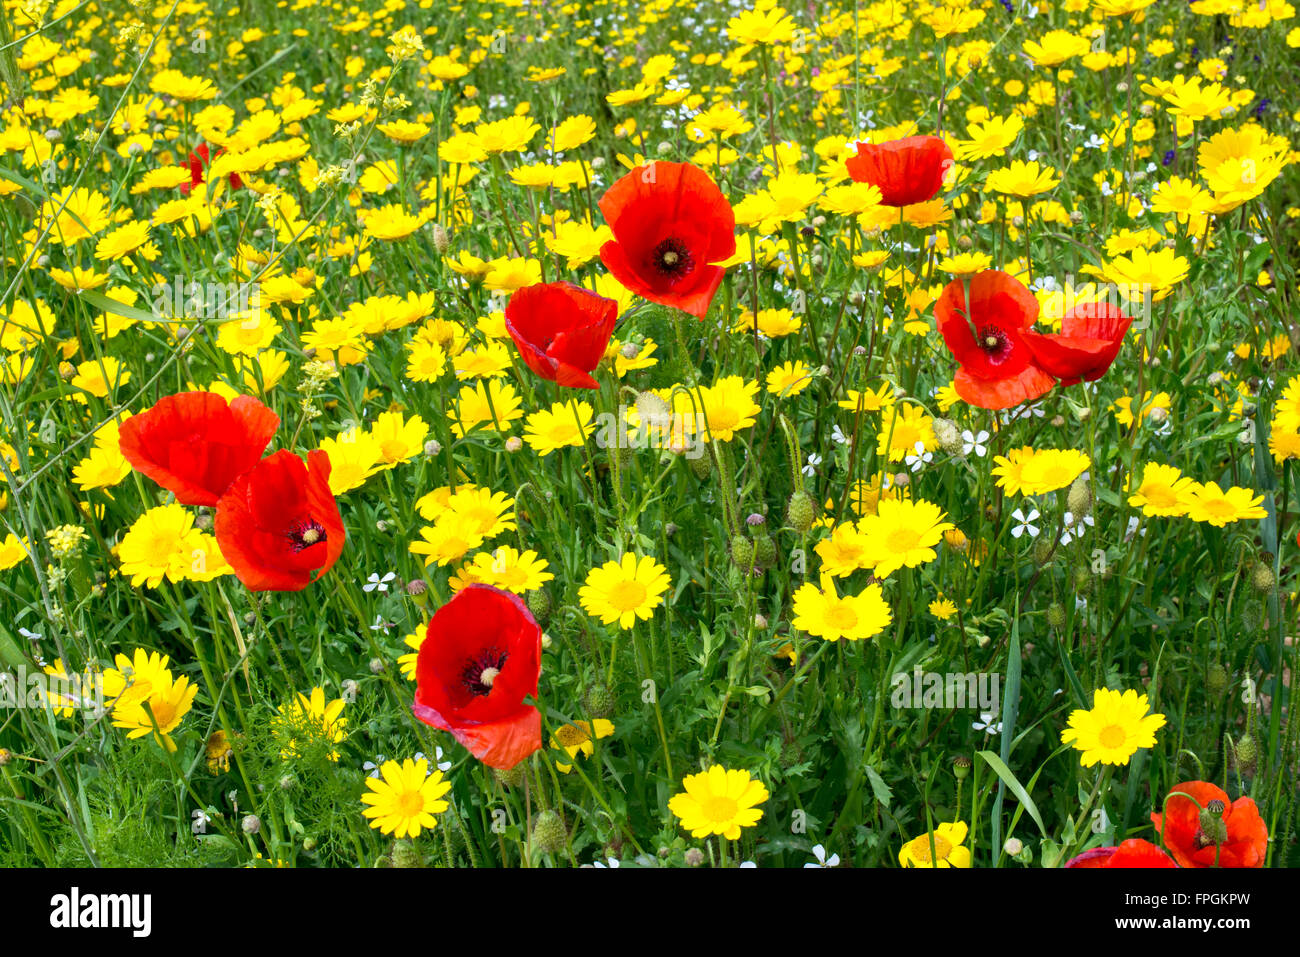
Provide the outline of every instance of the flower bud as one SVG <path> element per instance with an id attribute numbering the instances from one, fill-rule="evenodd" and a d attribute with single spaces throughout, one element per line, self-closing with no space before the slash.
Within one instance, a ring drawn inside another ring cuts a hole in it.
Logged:
<path id="1" fill-rule="evenodd" d="M 446 228 L 439 224 L 434 224 L 432 231 L 432 237 L 435 248 L 440 255 L 446 256 L 450 249 L 450 236 Z"/>
<path id="2" fill-rule="evenodd" d="M 808 532 L 812 527 L 815 516 L 815 503 L 811 496 L 805 491 L 796 491 L 791 496 L 787 504 L 786 519 L 788 525 L 801 534 Z"/>
<path id="3" fill-rule="evenodd" d="M 563 821 L 555 811 L 547 810 L 540 813 L 535 820 L 531 836 L 531 844 L 533 849 L 547 853 L 556 853 L 564 848 L 567 840 L 567 830 Z"/>
<path id="4" fill-rule="evenodd" d="M 403 839 L 395 842 L 390 855 L 393 868 L 420 868 L 424 866 L 424 858 L 418 849 L 411 841 Z"/>
<path id="5" fill-rule="evenodd" d="M 1072 514 L 1076 524 L 1092 512 L 1093 500 L 1089 482 L 1082 476 L 1078 476 L 1071 485 L 1067 497 L 1067 507 Z"/>
<path id="6" fill-rule="evenodd" d="M 685 853 L 684 858 L 686 864 L 691 867 L 698 867 L 704 862 L 704 853 L 698 848 L 692 848 L 688 849 Z"/>
<path id="7" fill-rule="evenodd" d="M 543 587 L 527 592 L 526 601 L 529 610 L 537 622 L 544 625 L 550 617 L 553 603 L 549 591 Z"/>
<path id="8" fill-rule="evenodd" d="M 244 817 L 241 822 L 241 829 L 245 835 L 255 835 L 260 832 L 261 824 L 260 818 L 253 814 L 249 814 Z"/>

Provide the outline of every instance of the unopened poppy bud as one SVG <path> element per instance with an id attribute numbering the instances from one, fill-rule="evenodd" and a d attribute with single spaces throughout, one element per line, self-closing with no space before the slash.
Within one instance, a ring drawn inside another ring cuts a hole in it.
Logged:
<path id="1" fill-rule="evenodd" d="M 952 770 L 954 775 L 957 780 L 962 780 L 969 775 L 972 765 L 972 761 L 967 755 L 958 755 L 952 759 Z"/>
<path id="2" fill-rule="evenodd" d="M 1036 565 L 1043 566 L 1050 562 L 1054 554 L 1054 543 L 1044 536 L 1035 541 L 1033 557 Z"/>
<path id="3" fill-rule="evenodd" d="M 787 524 L 796 531 L 802 534 L 807 532 L 811 529 L 815 516 L 815 502 L 807 492 L 801 490 L 793 493 L 787 503 L 786 516 Z"/>
<path id="4" fill-rule="evenodd" d="M 431 439 L 424 444 L 423 450 L 426 455 L 431 457 L 435 457 L 441 453 L 442 449 L 441 443 L 436 440 Z"/>
<path id="5" fill-rule="evenodd" d="M 754 559 L 754 548 L 753 543 L 742 535 L 736 535 L 731 540 L 730 547 L 732 562 L 743 571 L 748 571 L 753 567 Z"/>
<path id="6" fill-rule="evenodd" d="M 1261 593 L 1271 592 L 1277 582 L 1271 568 L 1263 562 L 1259 562 L 1254 565 L 1251 577 L 1252 586 Z"/>
<path id="7" fill-rule="evenodd" d="M 1214 663 L 1209 666 L 1206 673 L 1205 686 L 1208 697 L 1215 700 L 1225 692 L 1229 682 L 1229 674 L 1222 664 Z"/>
<path id="8" fill-rule="evenodd" d="M 260 832 L 261 824 L 260 818 L 257 815 L 249 814 L 244 817 L 241 822 L 241 829 L 245 835 L 255 835 Z"/>
<path id="9" fill-rule="evenodd" d="M 446 255 L 450 249 L 450 236 L 446 228 L 440 224 L 434 224 L 432 231 L 432 237 L 435 248 L 440 255 Z"/>
<path id="10" fill-rule="evenodd" d="M 525 772 L 523 763 L 522 762 L 509 769 L 494 769 L 494 775 L 499 782 L 504 786 L 510 788 L 516 788 L 522 786 L 525 778 Z"/>
<path id="11" fill-rule="evenodd" d="M 523 444 L 522 440 L 517 436 L 510 436 L 505 443 L 505 450 L 512 453 L 517 452 L 522 448 Z"/>
<path id="12" fill-rule="evenodd" d="M 773 539 L 768 534 L 761 534 L 754 541 L 754 563 L 757 568 L 770 568 L 776 564 L 777 552 Z"/>
<path id="13" fill-rule="evenodd" d="M 1257 755 L 1257 745 L 1253 736 L 1248 731 L 1236 743 L 1234 752 L 1238 768 L 1244 774 L 1248 776 L 1253 775 L 1256 767 Z"/>
<path id="14" fill-rule="evenodd" d="M 418 849 L 411 841 L 403 839 L 395 842 L 390 855 L 393 868 L 420 868 L 424 866 L 424 858 Z"/>
<path id="15" fill-rule="evenodd" d="M 544 588 L 538 588 L 527 593 L 526 602 L 529 610 L 539 624 L 545 624 L 549 619 L 552 609 L 552 601 L 549 591 Z"/>
<path id="16" fill-rule="evenodd" d="M 1067 497 L 1067 506 L 1077 524 L 1082 518 L 1090 514 L 1093 506 L 1093 499 L 1089 482 L 1082 476 L 1078 476 L 1071 485 Z"/>
<path id="17" fill-rule="evenodd" d="M 614 712 L 616 703 L 614 697 L 608 688 L 602 684 L 594 684 L 589 686 L 582 699 L 583 706 L 587 714 L 594 718 L 609 718 Z"/>
<path id="18" fill-rule="evenodd" d="M 564 848 L 567 840 L 567 831 L 563 821 L 555 811 L 547 810 L 540 813 L 535 820 L 531 837 L 532 848 L 547 853 L 556 853 Z"/>
<path id="19" fill-rule="evenodd" d="M 711 456 L 707 454 L 703 448 L 697 447 L 699 451 L 691 450 L 694 457 L 686 456 L 691 470 L 697 479 L 702 480 L 708 478 L 712 470 L 712 461 Z"/>
<path id="20" fill-rule="evenodd" d="M 1047 621 L 1051 627 L 1059 629 L 1064 627 L 1067 619 L 1064 607 L 1060 603 L 1054 602 L 1048 608 L 1046 614 Z"/>

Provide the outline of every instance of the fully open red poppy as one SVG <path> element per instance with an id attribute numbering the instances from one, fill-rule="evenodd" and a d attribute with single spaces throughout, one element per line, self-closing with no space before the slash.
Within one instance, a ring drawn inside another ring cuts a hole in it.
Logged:
<path id="1" fill-rule="evenodd" d="M 970 304 L 968 309 L 963 280 L 955 280 L 946 287 L 934 306 L 934 315 L 946 344 L 961 366 L 954 379 L 954 389 L 964 401 L 987 409 L 1004 409 L 1039 398 L 1054 386 L 1054 379 L 1037 364 L 1024 335 L 1038 316 L 1038 302 L 1028 288 L 1006 272 L 987 270 L 974 276 L 970 283 Z"/>
<path id="2" fill-rule="evenodd" d="M 280 449 L 237 478 L 218 503 L 213 527 L 221 552 L 242 583 L 253 591 L 299 591 L 323 574 L 337 561 L 345 543 L 345 531 L 336 501 L 329 488 L 330 462 L 327 453 L 319 450 L 308 453 L 307 462 L 287 450 Z"/>
<path id="3" fill-rule="evenodd" d="M 1175 861 L 1156 845 L 1144 840 L 1135 838 L 1125 840 L 1117 847 L 1096 848 L 1078 855 L 1065 864 L 1065 868 L 1177 868 Z"/>
<path id="4" fill-rule="evenodd" d="M 603 356 L 617 319 L 618 307 L 614 300 L 599 296 L 566 281 L 547 284 L 536 284 L 518 289 L 511 297 L 505 309 L 505 326 L 525 363 L 538 375 L 566 387 L 594 389 L 599 385 L 589 373 L 595 369 Z"/>
<path id="5" fill-rule="evenodd" d="M 615 236 L 600 249 L 601 260 L 623 286 L 646 299 L 704 318 L 726 270 L 714 264 L 735 255 L 735 219 L 731 206 L 708 174 L 689 164 L 654 161 L 636 168 L 614 183 L 598 203 Z"/>
<path id="6" fill-rule="evenodd" d="M 857 143 L 857 154 L 845 161 L 849 174 L 854 181 L 869 183 L 878 187 L 882 194 L 881 205 L 901 207 L 929 201 L 942 189 L 944 175 L 952 165 L 954 157 L 951 149 L 941 137 L 923 135 L 889 141 L 879 144 Z"/>
<path id="7" fill-rule="evenodd" d="M 206 169 L 210 162 L 210 149 L 206 143 L 202 143 L 190 154 L 188 164 L 192 180 L 188 184 L 182 183 L 179 187 L 183 195 L 188 196 L 192 189 L 205 181 Z M 236 190 L 242 188 L 242 181 L 237 174 L 231 173 L 228 178 L 231 189 Z M 219 149 L 217 155 L 221 155 L 225 149 Z"/>
<path id="8" fill-rule="evenodd" d="M 523 700 L 537 693 L 541 659 L 541 629 L 521 600 L 513 594 L 484 584 L 469 584 L 433 615 L 417 656 L 417 688 L 412 712 L 424 723 L 449 732 L 486 765 L 507 770 L 542 747 L 540 711 Z"/>
<path id="9" fill-rule="evenodd" d="M 1253 799 L 1243 796 L 1230 804 L 1226 792 L 1209 782 L 1193 781 L 1174 786 L 1165 807 L 1166 814 L 1152 813 L 1151 819 L 1158 833 L 1163 833 L 1163 842 L 1180 866 L 1190 868 L 1207 868 L 1217 866 L 1224 868 L 1251 868 L 1263 866 L 1268 841 L 1267 828 Z M 1221 808 L 1221 819 L 1226 831 L 1226 840 L 1218 843 L 1202 829 L 1201 811 L 1213 802 L 1218 802 L 1215 808 Z M 1195 801 L 1189 799 L 1181 794 L 1190 795 Z"/>
<path id="10" fill-rule="evenodd" d="M 277 415 L 253 396 L 237 396 L 231 403 L 218 393 L 187 392 L 161 398 L 151 409 L 128 419 L 120 426 L 119 449 L 133 467 L 173 493 L 181 504 L 214 506 L 236 478 L 257 463 L 280 422 Z"/>
<path id="11" fill-rule="evenodd" d="M 1048 373 L 1060 379 L 1063 386 L 1072 385 L 1084 380 L 1093 381 L 1102 377 L 1116 359 L 1132 321 L 1118 306 L 1104 302 L 1088 302 L 1073 307 L 1063 316 L 1060 334 L 1046 334 L 1028 331 L 1023 334 L 1037 364 Z"/>

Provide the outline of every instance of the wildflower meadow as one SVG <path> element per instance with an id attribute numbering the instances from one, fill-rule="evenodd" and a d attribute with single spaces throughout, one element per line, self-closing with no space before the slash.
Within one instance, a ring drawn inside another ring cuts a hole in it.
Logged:
<path id="1" fill-rule="evenodd" d="M 1300 18 L 1289 0 L 458 0 L 0 0 L 0 866 L 52 868 L 1283 868 L 1300 866 L 1294 675 L 1300 653 L 1300 276 Z"/>

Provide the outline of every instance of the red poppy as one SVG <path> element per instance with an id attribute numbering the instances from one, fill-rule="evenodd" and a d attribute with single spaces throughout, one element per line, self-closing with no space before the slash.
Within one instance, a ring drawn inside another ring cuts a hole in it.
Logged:
<path id="1" fill-rule="evenodd" d="M 191 175 L 191 180 L 189 184 L 181 184 L 179 188 L 183 195 L 188 196 L 192 189 L 205 181 L 206 169 L 210 161 L 210 151 L 207 144 L 203 143 L 190 154 L 188 164 Z M 228 179 L 232 190 L 242 189 L 242 181 L 236 173 L 230 173 Z M 217 157 L 223 153 L 225 149 L 218 149 Z"/>
<path id="2" fill-rule="evenodd" d="M 1072 385 L 1084 380 L 1093 381 L 1102 377 L 1117 357 L 1132 320 L 1117 306 L 1104 302 L 1090 302 L 1078 305 L 1068 311 L 1062 319 L 1061 334 L 1046 334 L 1029 331 L 1023 333 L 1038 365 L 1050 374 L 1060 379 L 1063 386 Z"/>
<path id="3" fill-rule="evenodd" d="M 418 654 L 416 670 L 417 686 L 412 712 L 424 723 L 449 732 L 488 767 L 510 769 L 542 747 L 540 711 L 524 702 L 525 696 L 536 696 L 541 664 L 541 629 L 521 600 L 511 593 L 483 584 L 469 584 L 432 616 Z"/>
<path id="4" fill-rule="evenodd" d="M 245 586 L 254 591 L 299 591 L 326 572 L 337 561 L 345 543 L 345 531 L 336 501 L 329 488 L 330 463 L 328 454 L 319 450 L 308 453 L 307 462 L 285 449 L 274 453 L 237 478 L 217 505 L 214 530 L 222 554 Z"/>
<path id="5" fill-rule="evenodd" d="M 1004 409 L 1039 398 L 1054 386 L 1054 379 L 1037 364 L 1024 335 L 1037 318 L 1039 305 L 1032 293 L 1020 282 L 1005 272 L 987 270 L 974 276 L 970 283 L 970 309 L 966 305 L 966 296 L 963 280 L 955 280 L 946 287 L 934 307 L 934 314 L 945 343 L 961 365 L 954 379 L 955 390 L 964 401 L 987 409 Z"/>
<path id="6" fill-rule="evenodd" d="M 1163 842 L 1178 863 L 1187 868 L 1220 867 L 1227 868 L 1251 868 L 1263 866 L 1268 839 L 1266 826 L 1253 799 L 1244 796 L 1231 803 L 1223 790 L 1208 782 L 1193 781 L 1174 786 L 1165 807 L 1165 814 L 1153 813 L 1151 819 L 1158 833 L 1163 833 Z M 1180 795 L 1190 795 L 1194 801 Z M 1218 835 L 1212 832 L 1221 828 Z"/>
<path id="7" fill-rule="evenodd" d="M 731 206 L 708 174 L 689 164 L 654 161 L 634 169 L 612 185 L 598 203 L 616 238 L 603 245 L 599 253 L 604 264 L 624 287 L 650 301 L 679 308 L 700 318 L 705 316 L 726 270 L 713 264 L 730 258 L 736 252 L 734 215 Z"/>
<path id="8" fill-rule="evenodd" d="M 617 319 L 618 307 L 616 301 L 599 296 L 567 281 L 522 287 L 512 295 L 505 309 L 505 326 L 525 363 L 538 375 L 566 387 L 594 389 L 599 385 L 590 375 L 603 356 Z"/>
<path id="9" fill-rule="evenodd" d="M 883 206 L 900 207 L 929 201 L 942 189 L 944 175 L 953 163 L 954 157 L 951 149 L 942 138 L 934 136 L 914 136 L 879 144 L 857 143 L 857 154 L 845 161 L 849 174 L 854 181 L 870 183 L 881 189 Z"/>
<path id="10" fill-rule="evenodd" d="M 180 503 L 190 505 L 215 505 L 234 480 L 257 463 L 280 422 L 276 414 L 252 396 L 238 396 L 230 403 L 218 393 L 186 392 L 161 398 L 150 410 L 123 421 L 119 434 L 120 451 L 134 468 L 175 494 Z"/>
<path id="11" fill-rule="evenodd" d="M 1176 868 L 1176 862 L 1156 845 L 1141 839 L 1129 839 L 1124 841 L 1117 847 L 1096 848 L 1078 855 L 1065 864 L 1065 868 Z"/>

